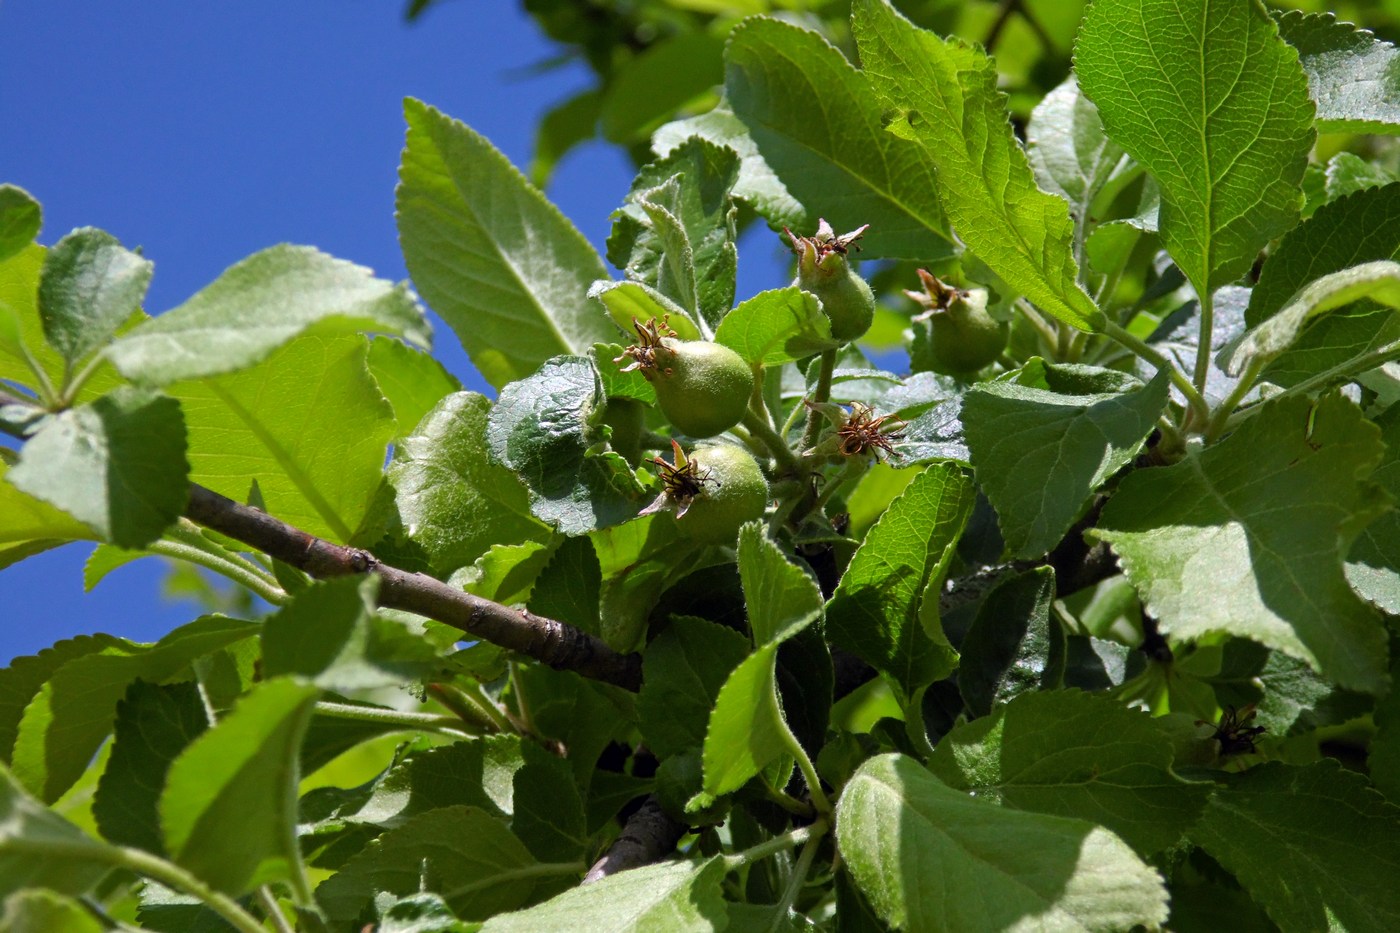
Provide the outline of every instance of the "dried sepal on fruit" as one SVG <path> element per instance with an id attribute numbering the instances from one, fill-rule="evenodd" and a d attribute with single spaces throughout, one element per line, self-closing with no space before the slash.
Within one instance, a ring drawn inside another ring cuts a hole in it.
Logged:
<path id="1" fill-rule="evenodd" d="M 758 462 L 744 449 L 734 445 L 720 443 L 700 446 L 688 454 L 672 439 L 673 462 L 657 457 L 649 461 L 659 468 L 662 491 L 640 514 L 674 511 L 679 528 L 692 540 L 708 544 L 733 544 L 739 529 L 745 522 L 761 518 L 768 505 L 768 486 Z"/>
<path id="2" fill-rule="evenodd" d="M 1220 745 L 1219 753 L 1221 758 L 1253 753 L 1256 749 L 1256 738 L 1267 731 L 1266 727 L 1251 725 L 1257 714 L 1255 706 L 1251 704 L 1238 709 L 1233 706 L 1227 706 L 1222 713 L 1220 722 L 1216 724 L 1197 720 L 1197 726 L 1212 725 L 1215 730 L 1211 737 Z"/>
<path id="3" fill-rule="evenodd" d="M 837 235 L 823 218 L 815 234 L 809 237 L 795 235 L 789 228 L 783 228 L 797 256 L 797 274 L 792 284 L 814 295 L 821 301 L 822 309 L 830 321 L 832 337 L 844 343 L 857 339 L 868 331 L 873 321 L 875 302 L 870 286 L 848 263 L 848 254 L 859 250 L 857 242 L 870 225 L 864 225 L 849 233 Z"/>
<path id="4" fill-rule="evenodd" d="M 711 437 L 731 428 L 741 420 L 748 407 L 754 388 L 754 372 L 738 353 L 723 345 L 708 341 L 686 341 L 678 339 L 663 320 L 633 321 L 639 342 L 626 348 L 614 362 L 625 363 L 623 371 L 639 371 L 654 386 L 661 411 L 680 432 L 695 438 Z"/>
<path id="5" fill-rule="evenodd" d="M 918 269 L 923 291 L 906 290 L 905 294 L 926 310 L 913 319 L 913 341 L 911 357 L 915 371 L 926 370 L 947 375 L 969 375 L 994 362 L 1005 348 L 1009 329 L 1007 324 L 992 317 L 987 311 L 988 293 L 984 288 L 959 289 L 944 282 L 924 269 Z"/>
<path id="6" fill-rule="evenodd" d="M 876 415 L 875 408 L 855 400 L 849 407 L 833 403 L 806 403 L 809 407 L 825 417 L 835 429 L 808 453 L 813 456 L 831 458 L 850 458 L 872 454 L 879 460 L 883 455 L 897 456 L 893 442 L 903 438 L 908 423 L 894 414 Z"/>

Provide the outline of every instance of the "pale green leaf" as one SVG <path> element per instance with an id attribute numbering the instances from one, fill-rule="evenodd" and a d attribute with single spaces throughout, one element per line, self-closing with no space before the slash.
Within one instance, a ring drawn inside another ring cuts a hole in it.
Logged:
<path id="1" fill-rule="evenodd" d="M 1212 785 L 1182 781 L 1172 770 L 1173 741 L 1154 719 L 1107 696 L 1076 691 L 1025 693 L 988 715 L 958 726 L 940 741 L 928 765 L 933 774 L 952 787 L 1015 809 L 1086 820 L 1111 830 L 1143 854 L 1151 854 L 1176 843 L 1198 816 Z"/>
<path id="2" fill-rule="evenodd" d="M 110 734 L 117 707 L 131 682 L 139 678 L 157 684 L 189 668 L 191 661 L 256 635 L 257 627 L 251 623 L 210 615 L 174 630 L 154 645 L 138 645 L 127 641 L 104 642 L 97 652 L 83 654 L 64 663 L 42 685 L 25 708 L 18 726 L 12 760 L 15 775 L 46 801 L 55 800 L 83 773 L 105 738 Z"/>
<path id="3" fill-rule="evenodd" d="M 771 642 L 759 648 L 730 673 L 719 693 L 709 720 L 703 750 L 704 792 L 710 797 L 716 797 L 736 790 L 782 757 L 795 741 L 783 715 L 776 688 L 775 667 L 778 643 Z"/>
<path id="4" fill-rule="evenodd" d="M 179 404 L 172 398 L 146 390 L 124 387 L 85 405 L 56 414 L 43 422 L 21 449 L 19 461 L 4 478 L 19 489 L 60 508 L 90 527 L 100 538 L 123 547 L 140 548 L 152 542 L 179 517 L 187 504 L 189 465 L 186 460 L 186 427 Z"/>
<path id="5" fill-rule="evenodd" d="M 366 367 L 367 342 L 362 336 L 307 337 L 297 339 L 254 368 L 238 373 L 173 386 L 168 390 L 180 400 L 188 428 L 191 479 L 239 502 L 247 497 L 252 480 L 258 483 L 268 512 L 305 531 L 347 544 L 367 515 L 382 480 L 386 448 L 396 432 L 392 412 Z"/>
<path id="6" fill-rule="evenodd" d="M 858 0 L 853 5 L 853 27 L 865 73 L 894 115 L 887 128 L 898 137 L 917 141 L 936 170 L 942 203 L 961 241 L 1000 278 L 1050 315 L 1078 328 L 1089 331 L 1100 327 L 1104 316 L 1077 283 L 1078 270 L 1072 250 L 1073 226 L 1066 202 L 1038 188 L 1025 153 L 1014 135 L 993 62 L 979 49 L 956 39 L 945 40 L 914 26 L 884 0 Z"/>
<path id="7" fill-rule="evenodd" d="M 1325 196 L 1328 203 L 1358 191 L 1390 184 L 1397 180 L 1397 176 L 1385 167 L 1349 152 L 1343 151 L 1335 155 L 1328 161 L 1325 171 Z"/>
<path id="8" fill-rule="evenodd" d="M 531 516 L 528 492 L 515 475 L 490 459 L 487 441 L 487 421 L 493 405 L 484 397 L 474 392 L 460 392 L 443 398 L 410 435 L 400 440 L 387 474 L 394 490 L 397 509 L 410 539 L 425 550 L 434 570 L 443 576 L 476 560 L 492 546 L 542 538 L 547 529 Z"/>
<path id="9" fill-rule="evenodd" d="M 368 361 L 369 370 L 381 392 L 392 405 L 400 436 L 409 434 L 438 402 L 450 394 L 462 390 L 461 383 L 430 355 L 394 339 L 380 336 L 371 340 Z"/>
<path id="10" fill-rule="evenodd" d="M 71 898 L 43 889 L 33 888 L 18 892 L 5 899 L 0 916 L 0 928 L 10 933 L 103 933 L 104 928 L 89 909 Z"/>
<path id="11" fill-rule="evenodd" d="M 957 677 L 958 689 L 973 716 L 987 716 L 995 706 L 1028 691 L 1055 689 L 1064 676 L 1066 647 L 1063 626 L 1050 614 L 1055 592 L 1055 572 L 1050 568 L 1044 567 L 1005 577 L 985 595 L 960 646 L 961 655 Z"/>
<path id="12" fill-rule="evenodd" d="M 1397 51 L 1394 45 L 1377 38 L 1369 31 L 1339 20 L 1331 13 L 1307 13 L 1291 9 L 1277 16 L 1282 38 L 1296 48 L 1317 108 L 1317 130 L 1324 133 L 1364 133 L 1391 134 L 1400 133 L 1400 79 L 1397 75 Z"/>
<path id="13" fill-rule="evenodd" d="M 646 283 L 630 281 L 621 282 L 597 281 L 589 288 L 588 297 L 601 303 L 616 326 L 631 340 L 635 335 L 634 324 L 660 319 L 683 340 L 701 339 L 702 334 L 689 314 L 668 297 Z M 615 332 L 610 339 L 615 341 L 618 337 Z"/>
<path id="14" fill-rule="evenodd" d="M 703 747 L 710 714 L 721 689 L 732 671 L 745 659 L 749 649 L 748 640 L 732 629 L 700 618 L 675 616 L 664 630 L 647 644 L 643 657 L 643 684 L 638 699 L 639 726 L 649 748 L 661 759 Z"/>
<path id="15" fill-rule="evenodd" d="M 78 828 L 27 794 L 18 782 L 4 766 L 0 764 L 0 897 L 29 888 L 48 888 L 58 892 L 76 895 L 83 894 L 104 878 L 110 870 L 110 847 L 89 837 Z"/>
<path id="16" fill-rule="evenodd" d="M 716 858 L 698 864 L 687 860 L 661 862 L 610 875 L 593 883 L 572 889 L 530 909 L 496 916 L 483 925 L 481 933 L 554 933 L 563 929 L 606 930 L 610 933 L 709 933 L 726 928 L 726 904 L 720 892 L 724 874 L 724 861 Z"/>
<path id="17" fill-rule="evenodd" d="M 49 548 L 73 540 L 83 540 L 95 537 L 95 532 L 63 511 L 19 490 L 5 478 L 10 470 L 7 464 L 0 462 L 0 548 L 8 553 L 10 549 L 33 544 L 42 544 Z"/>
<path id="18" fill-rule="evenodd" d="M 454 330 L 485 379 L 496 388 L 531 374 L 546 360 L 561 353 L 583 353 L 594 344 L 616 337 L 605 317 L 585 299 L 590 283 L 607 276 L 601 259 L 574 226 L 486 140 L 465 125 L 414 99 L 406 100 L 405 114 L 409 127 L 396 198 L 398 231 L 406 262 L 418 291 Z"/>
<path id="19" fill-rule="evenodd" d="M 1303 202 L 1300 185 L 1314 138 L 1314 108 L 1297 52 L 1279 38 L 1277 27 L 1260 2 L 1239 0 L 1097 0 L 1089 7 L 1077 41 L 1075 59 L 1080 87 L 1094 100 L 1110 137 L 1147 169 L 1161 189 L 1160 232 L 1165 248 L 1202 297 L 1242 276 L 1267 242 L 1295 225 Z"/>
<path id="20" fill-rule="evenodd" d="M 633 518 L 641 504 L 642 489 L 621 456 L 594 449 L 601 440 L 602 386 L 590 360 L 586 357 L 560 356 L 547 361 L 537 372 L 506 387 L 490 412 L 486 436 L 492 457 L 515 471 L 530 490 L 532 514 L 566 534 L 580 534 Z"/>
<path id="21" fill-rule="evenodd" d="M 1091 535 L 1109 543 L 1164 633 L 1186 641 L 1221 632 L 1253 640 L 1307 662 L 1325 676 L 1346 687 L 1376 693 L 1386 685 L 1386 632 L 1377 613 L 1350 590 L 1341 562 L 1357 532 L 1386 506 L 1381 490 L 1365 481 L 1383 456 L 1379 433 L 1352 403 L 1335 394 L 1315 402 L 1295 397 L 1272 402 L 1221 442 L 1170 466 L 1134 472 L 1124 480 Z"/>
<path id="22" fill-rule="evenodd" d="M 1043 190 L 1062 196 L 1071 206 L 1071 217 L 1078 225 L 1089 226 L 1094 199 L 1126 161 L 1122 148 L 1107 138 L 1094 104 L 1079 91 L 1073 75 L 1049 92 L 1033 110 L 1026 129 L 1028 157 Z"/>
<path id="23" fill-rule="evenodd" d="M 539 865 L 502 822 L 476 807 L 451 806 L 422 813 L 376 839 L 316 889 L 316 898 L 330 920 L 346 929 L 381 892 L 402 896 L 426 890 L 440 893 L 459 918 L 478 921 L 525 904 L 540 879 L 583 870 L 583 865 Z"/>
<path id="24" fill-rule="evenodd" d="M 119 339 L 106 353 L 123 375 L 141 382 L 162 384 L 229 373 L 255 365 L 296 337 L 310 331 L 321 333 L 372 330 L 401 335 L 424 347 L 429 342 L 429 330 L 421 309 L 406 287 L 375 278 L 371 270 L 306 247 L 280 245 L 257 253 L 227 269 L 220 277 L 178 307 L 148 321 Z"/>
<path id="25" fill-rule="evenodd" d="M 942 632 L 937 613 L 938 593 L 975 500 L 975 487 L 966 473 L 955 464 L 935 464 L 924 469 L 889 506 L 858 548 L 827 607 L 827 634 L 832 644 L 855 654 L 891 678 L 905 696 L 953 671 L 957 655 Z"/>
<path id="26" fill-rule="evenodd" d="M 1346 574 L 1350 583 L 1359 594 L 1390 614 L 1400 614 L 1400 511 L 1391 509 L 1364 528 L 1347 554 Z M 1385 444 L 1385 452 L 1380 464 L 1371 476 L 1372 482 L 1379 483 L 1394 501 L 1400 502 L 1400 406 L 1393 405 L 1374 419 Z"/>
<path id="27" fill-rule="evenodd" d="M 93 803 L 93 814 L 104 838 L 117 844 L 138 847 L 158 855 L 165 855 L 158 814 L 158 800 L 171 765 L 181 752 L 209 726 L 208 716 L 197 685 L 189 681 L 159 686 L 138 679 L 131 684 L 117 707 L 111 756 L 99 781 Z"/>
<path id="28" fill-rule="evenodd" d="M 1132 460 L 1167 405 L 1169 384 L 1164 372 L 1145 386 L 1132 376 L 1120 372 L 1073 364 L 1053 364 L 1034 357 L 1016 372 L 976 386 L 964 396 L 961 417 L 965 437 L 980 484 L 996 510 L 1008 553 L 1015 557 L 1034 558 L 1053 548 L 1088 506 L 1091 498 L 1104 482 Z"/>
<path id="29" fill-rule="evenodd" d="M 39 283 L 38 306 L 47 341 L 71 364 L 83 358 L 106 342 L 124 321 L 139 311 L 153 273 L 153 263 L 122 247 L 114 236 L 88 226 L 69 233 L 50 249 L 45 257 Z"/>
<path id="30" fill-rule="evenodd" d="M 527 601 L 534 583 L 554 553 L 554 546 L 531 540 L 519 545 L 494 545 L 469 567 L 462 568 L 449 578 L 452 585 L 458 586 L 480 597 L 507 604 L 523 603 Z"/>
<path id="31" fill-rule="evenodd" d="M 231 712 L 199 737 L 172 764 L 158 806 L 167 850 L 173 860 L 219 890 L 239 896 L 262 884 L 292 878 L 302 871 L 296 832 L 296 797 L 300 745 L 320 692 L 316 687 L 282 678 L 262 682 L 240 700 Z"/>
<path id="32" fill-rule="evenodd" d="M 6 259 L 33 243 L 42 225 L 42 210 L 40 204 L 24 189 L 9 183 L 0 185 L 0 260 Z"/>
<path id="33" fill-rule="evenodd" d="M 754 366 L 766 366 L 799 360 L 838 346 L 830 334 L 830 321 L 821 310 L 821 303 L 814 295 L 794 287 L 762 291 L 738 305 L 722 321 L 715 335 L 716 342 L 729 347 Z"/>
<path id="34" fill-rule="evenodd" d="M 746 128 L 764 163 L 808 213 L 798 225 L 797 233 L 812 233 L 820 216 L 842 232 L 870 223 L 871 229 L 861 243 L 867 257 L 933 261 L 956 252 L 938 197 L 939 183 L 926 154 L 916 144 L 887 135 L 882 128 L 883 105 L 860 72 L 854 69 L 843 54 L 818 34 L 773 19 L 748 19 L 733 31 L 726 52 L 725 92 L 733 113 Z M 767 200 L 783 201 L 781 196 L 755 199 L 760 206 Z M 735 194 L 747 196 L 743 183 Z"/>
<path id="35" fill-rule="evenodd" d="M 748 618 L 754 644 L 761 645 L 786 640 L 820 617 L 823 607 L 821 592 L 815 580 L 807 571 L 790 561 L 768 536 L 762 522 L 749 522 L 740 529 L 737 558 Z"/>
<path id="36" fill-rule="evenodd" d="M 1302 768 L 1271 762 L 1236 775 L 1212 795 L 1190 837 L 1234 876 L 1284 933 L 1302 933 L 1321 929 L 1384 933 L 1400 926 L 1400 890 L 1391 882 L 1400 868 L 1400 811 L 1371 789 L 1362 775 L 1345 770 L 1336 761 L 1326 760 Z"/>
<path id="37" fill-rule="evenodd" d="M 844 788 L 837 810 L 837 842 L 850 872 L 879 915 L 896 930 L 981 933 L 988 930 L 1123 931 L 1139 924 L 1154 928 L 1167 920 L 1167 894 L 1160 877 L 1113 832 L 1083 820 L 1019 811 L 973 798 L 942 783 L 910 757 L 885 754 L 864 763 Z"/>

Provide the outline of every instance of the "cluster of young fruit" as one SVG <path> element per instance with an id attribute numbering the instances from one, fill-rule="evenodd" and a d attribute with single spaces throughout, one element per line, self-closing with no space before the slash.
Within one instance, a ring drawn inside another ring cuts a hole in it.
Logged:
<path id="1" fill-rule="evenodd" d="M 639 339 L 617 359 L 625 371 L 638 370 L 654 388 L 661 412 L 677 431 L 700 442 L 688 454 L 673 440 L 674 460 L 651 459 L 660 471 L 662 493 L 642 514 L 672 510 L 691 539 L 703 543 L 732 543 L 742 523 L 762 517 L 769 501 L 769 487 L 758 461 L 743 447 L 713 439 L 744 421 L 755 399 L 756 377 L 749 364 L 734 350 L 710 340 L 680 340 L 661 318 L 633 323 Z M 834 339 L 843 345 L 864 336 L 873 322 L 876 301 L 870 286 L 847 260 L 867 226 L 838 236 L 824 219 L 812 237 L 787 234 L 797 256 L 797 274 L 792 284 L 818 298 Z M 993 362 L 1006 344 L 1006 325 L 992 319 L 986 310 L 986 290 L 957 291 L 923 270 L 918 271 L 926 291 L 908 293 L 927 310 L 914 320 L 932 328 L 935 371 L 964 376 Z M 853 445 L 849 436 L 838 438 L 843 452 L 868 450 L 870 444 Z M 873 422 L 873 435 L 880 441 L 881 419 Z"/>

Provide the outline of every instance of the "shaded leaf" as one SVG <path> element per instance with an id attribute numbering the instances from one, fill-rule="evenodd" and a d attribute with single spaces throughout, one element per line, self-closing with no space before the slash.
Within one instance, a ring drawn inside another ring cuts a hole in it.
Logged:
<path id="1" fill-rule="evenodd" d="M 650 44 L 641 52 L 614 69 L 601 103 L 599 123 L 603 136 L 613 143 L 629 143 L 645 135 L 651 127 L 680 110 L 721 81 L 721 55 L 724 45 L 722 37 L 699 30 L 683 30 Z"/>
<path id="2" fill-rule="evenodd" d="M 830 337 L 830 320 L 821 310 L 820 301 L 813 295 L 794 287 L 761 292 L 740 304 L 723 319 L 716 333 L 715 341 L 729 347 L 754 366 L 779 364 L 803 359 L 836 346 L 838 342 Z"/>
<path id="3" fill-rule="evenodd" d="M 5 899 L 0 917 L 0 928 L 10 933 L 102 933 L 104 928 L 88 909 L 76 901 L 54 892 L 36 888 L 18 892 Z"/>
<path id="4" fill-rule="evenodd" d="M 663 631 L 647 644 L 643 658 L 643 685 L 638 698 L 640 728 L 649 748 L 659 757 L 664 758 L 703 746 L 711 710 L 728 676 L 744 659 L 749 649 L 748 640 L 732 629 L 699 618 L 676 616 Z"/>
<path id="5" fill-rule="evenodd" d="M 1317 130 L 1324 133 L 1379 133 L 1394 134 L 1400 132 L 1400 79 L 1397 75 L 1397 52 L 1395 46 L 1352 24 L 1338 21 L 1333 13 L 1305 13 L 1295 9 L 1276 15 L 1281 37 L 1297 49 L 1317 110 Z"/>
<path id="6" fill-rule="evenodd" d="M 1004 703 L 1027 691 L 1055 689 L 1063 677 L 1066 657 L 1065 634 L 1058 620 L 1050 615 L 1055 593 L 1055 573 L 1047 567 L 1009 576 L 997 583 L 978 606 L 977 613 L 960 646 L 961 657 L 957 676 L 959 689 L 973 717 L 988 715 L 997 704 Z"/>
<path id="7" fill-rule="evenodd" d="M 40 204 L 24 189 L 9 183 L 0 185 L 0 260 L 5 259 L 31 244 L 37 236 L 42 225 L 42 210 Z"/>
<path id="8" fill-rule="evenodd" d="M 78 895 L 87 892 L 110 872 L 110 857 L 103 857 L 110 847 L 89 837 L 78 828 L 28 795 L 7 769 L 0 764 L 0 897 L 29 888 L 48 888 L 60 893 Z"/>
<path id="9" fill-rule="evenodd" d="M 595 550 L 589 539 L 580 537 L 563 540 L 533 585 L 529 600 L 530 610 L 539 616 L 562 621 L 591 634 L 598 634 L 601 630 L 599 611 L 601 583 L 601 570 Z"/>
<path id="10" fill-rule="evenodd" d="M 71 365 L 106 343 L 124 321 L 140 309 L 153 273 L 153 263 L 122 247 L 116 238 L 101 230 L 88 227 L 72 231 L 47 251 L 39 281 L 38 306 L 47 340 Z"/>
<path id="11" fill-rule="evenodd" d="M 520 745 L 525 764 L 514 773 L 511 829 L 536 859 L 546 862 L 567 862 L 584 858 L 589 844 L 583 801 L 568 762 L 533 742 Z"/>
<path id="12" fill-rule="evenodd" d="M 1105 136 L 1095 105 L 1080 92 L 1073 75 L 1049 92 L 1034 109 L 1026 128 L 1028 157 L 1041 188 L 1064 198 L 1071 206 L 1071 218 L 1079 224 L 1088 226 L 1093 201 L 1125 159 L 1123 149 Z"/>

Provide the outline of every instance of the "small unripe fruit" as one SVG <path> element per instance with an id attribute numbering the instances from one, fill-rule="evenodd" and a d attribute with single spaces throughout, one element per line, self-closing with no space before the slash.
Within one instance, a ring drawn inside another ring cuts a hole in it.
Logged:
<path id="1" fill-rule="evenodd" d="M 654 320 L 645 325 L 635 324 L 641 342 L 626 349 L 624 358 L 633 360 L 625 369 L 639 369 L 654 387 L 662 413 L 680 432 L 695 438 L 712 437 L 732 427 L 741 420 L 748 408 L 754 388 L 754 372 L 736 352 L 725 346 L 707 341 L 683 341 L 661 331 L 665 327 Z"/>
<path id="2" fill-rule="evenodd" d="M 925 292 L 905 292 L 929 310 L 913 319 L 915 337 L 911 355 L 915 371 L 927 370 L 946 375 L 963 376 L 972 374 L 995 361 L 1005 349 L 1009 329 L 1007 324 L 992 317 L 986 310 L 988 294 L 986 289 L 958 290 L 947 285 L 921 268 L 919 275 L 925 287 Z"/>
<path id="3" fill-rule="evenodd" d="M 688 455 L 673 441 L 674 460 L 671 464 L 657 457 L 650 461 L 661 468 L 662 493 L 642 514 L 673 510 L 677 518 L 677 527 L 691 540 L 704 544 L 734 544 L 740 527 L 747 522 L 761 518 L 768 504 L 769 490 L 761 469 L 754 457 L 741 447 L 728 444 L 701 445 Z"/>
<path id="4" fill-rule="evenodd" d="M 870 285 L 851 268 L 847 256 L 850 251 L 860 249 L 855 244 L 869 226 L 863 226 L 849 234 L 837 236 L 825 220 L 821 220 L 816 234 L 811 237 L 797 237 L 784 228 L 798 256 L 797 275 L 792 284 L 814 295 L 821 301 L 822 309 L 830 321 L 832 337 L 843 343 L 858 339 L 868 331 L 873 321 L 875 301 Z"/>

